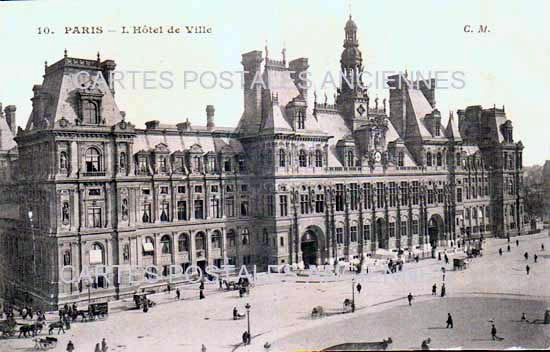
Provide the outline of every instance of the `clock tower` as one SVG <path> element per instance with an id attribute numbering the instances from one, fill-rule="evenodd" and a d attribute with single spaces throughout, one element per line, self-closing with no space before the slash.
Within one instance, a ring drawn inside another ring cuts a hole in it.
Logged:
<path id="1" fill-rule="evenodd" d="M 350 16 L 345 26 L 345 39 L 343 45 L 344 49 L 341 55 L 341 85 L 338 91 L 337 104 L 339 104 L 342 112 L 351 129 L 356 130 L 368 120 L 369 100 L 366 87 L 362 80 L 363 68 L 362 57 L 357 38 L 357 26 Z"/>

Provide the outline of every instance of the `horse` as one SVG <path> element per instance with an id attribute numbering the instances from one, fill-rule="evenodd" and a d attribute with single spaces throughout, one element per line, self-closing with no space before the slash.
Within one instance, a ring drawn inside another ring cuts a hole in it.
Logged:
<path id="1" fill-rule="evenodd" d="M 321 317 L 324 315 L 324 310 L 322 306 L 318 306 L 314 307 L 311 314 L 312 318 Z"/>
<path id="2" fill-rule="evenodd" d="M 35 334 L 35 331 L 33 327 L 33 324 L 25 324 L 19 327 L 19 338 L 24 337 L 28 337 L 29 332 L 34 338 Z"/>
<path id="3" fill-rule="evenodd" d="M 48 330 L 48 335 L 51 335 L 53 330 L 57 328 L 58 330 L 58 336 L 62 330 L 64 334 L 65 333 L 64 324 L 62 321 L 58 321 L 50 324 L 49 323 Z"/>
<path id="4" fill-rule="evenodd" d="M 39 321 L 36 321 L 38 322 L 32 324 L 33 329 L 35 334 L 40 334 L 43 328 L 43 324 Z"/>

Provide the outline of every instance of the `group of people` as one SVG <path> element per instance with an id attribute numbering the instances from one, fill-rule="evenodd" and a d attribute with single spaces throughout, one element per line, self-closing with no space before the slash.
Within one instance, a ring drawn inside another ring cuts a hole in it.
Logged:
<path id="1" fill-rule="evenodd" d="M 398 271 L 402 271 L 403 267 L 403 261 L 399 260 L 398 261 L 394 261 L 391 259 L 389 259 L 388 264 L 388 269 L 387 273 L 395 273 Z"/>
<path id="2" fill-rule="evenodd" d="M 440 294 L 442 298 L 443 297 L 446 295 L 446 290 L 445 283 L 442 283 L 441 288 Z M 432 294 L 433 296 L 437 296 L 437 286 L 435 282 L 432 287 Z"/>
<path id="3" fill-rule="evenodd" d="M 38 322 L 44 321 L 46 320 L 44 312 L 39 309 L 34 312 L 31 306 L 26 305 L 18 309 L 14 306 L 7 304 L 2 305 L 4 306 L 0 305 L 0 320 L 6 317 L 6 320 L 11 319 L 15 319 L 15 311 L 17 310 L 22 320 L 28 319 L 32 320 L 36 317 Z"/>
<path id="4" fill-rule="evenodd" d="M 108 350 L 108 346 L 104 337 L 101 342 L 96 344 L 94 352 L 107 352 Z"/>

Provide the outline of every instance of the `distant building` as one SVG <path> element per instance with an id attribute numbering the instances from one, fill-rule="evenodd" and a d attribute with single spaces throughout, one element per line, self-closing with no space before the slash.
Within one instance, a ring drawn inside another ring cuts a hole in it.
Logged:
<path id="1" fill-rule="evenodd" d="M 544 203 L 544 219 L 543 219 L 545 223 L 550 223 L 550 160 L 547 160 L 544 165 L 543 170 L 543 189 L 544 195 L 543 199 Z"/>
<path id="2" fill-rule="evenodd" d="M 310 265 L 357 260 L 380 251 L 416 251 L 455 245 L 460 241 L 493 236 L 514 236 L 524 233 L 523 201 L 518 191 L 522 181 L 522 143 L 513 141 L 512 122 L 506 119 L 504 108 L 471 106 L 450 115 L 448 125 L 443 127 L 436 101 L 434 80 L 410 82 L 406 74 L 393 75 L 388 101 L 371 98 L 366 90 L 343 82 L 347 77 L 364 69 L 353 19 L 346 22 L 341 69 L 346 75 L 333 103 L 315 101 L 312 107 L 308 105 L 309 89 L 299 84 L 300 73 L 309 70 L 308 58 L 276 60 L 256 50 L 241 55 L 245 72 L 244 111 L 237 128 L 216 127 L 214 106 L 206 106 L 206 126 L 194 126 L 187 120 L 174 126 L 150 120 L 142 130 L 134 127 L 115 103 L 115 92 L 109 85 L 109 73 L 115 69 L 115 62 L 66 57 L 45 68 L 43 84 L 33 86 L 32 113 L 24 129 L 18 130 L 14 145 L 15 107 L 0 120 L 1 154 L 6 175 L 0 196 L 3 209 L 0 228 L 2 275 L 0 294 L 9 299 L 31 300 L 48 307 L 89 298 L 102 300 L 126 297 L 145 287 L 166 287 L 166 281 L 150 286 L 135 286 L 124 274 L 119 282 L 115 274 L 95 277 L 90 287 L 62 282 L 75 278 L 84 267 L 123 264 L 142 267 L 155 264 L 164 279 L 173 263 L 185 270 L 191 265 L 257 265 L 259 271 L 276 264 Z M 94 77 L 103 73 L 96 85 L 73 85 L 82 70 Z M 261 73 L 266 86 L 252 85 L 256 73 Z M 67 265 L 75 266 L 76 272 L 61 271 Z"/>

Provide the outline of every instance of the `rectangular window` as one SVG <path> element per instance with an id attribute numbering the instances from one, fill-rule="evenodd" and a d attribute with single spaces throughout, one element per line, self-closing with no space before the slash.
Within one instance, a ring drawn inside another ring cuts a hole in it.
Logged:
<path id="1" fill-rule="evenodd" d="M 414 205 L 418 205 L 419 201 L 419 182 L 417 181 L 413 181 L 412 184 L 412 204 Z"/>
<path id="2" fill-rule="evenodd" d="M 377 199 L 377 208 L 383 208 L 384 206 L 384 184 L 381 182 L 377 182 L 377 187 L 376 191 Z"/>
<path id="3" fill-rule="evenodd" d="M 194 203 L 194 209 L 195 219 L 203 219 L 204 217 L 204 211 L 203 200 L 195 200 Z"/>
<path id="4" fill-rule="evenodd" d="M 363 236 L 364 240 L 370 240 L 371 234 L 370 236 L 371 231 L 371 227 L 370 224 L 367 224 L 363 225 Z"/>
<path id="5" fill-rule="evenodd" d="M 194 192 L 197 193 L 202 193 L 202 186 L 198 185 L 197 185 L 195 186 L 194 187 Z"/>
<path id="6" fill-rule="evenodd" d="M 248 206 L 249 205 L 248 200 L 242 200 L 241 203 L 241 216 L 248 216 L 249 213 L 248 210 L 249 209 Z"/>
<path id="7" fill-rule="evenodd" d="M 218 186 L 216 185 L 212 185 L 211 188 L 211 192 L 213 193 L 217 193 L 218 191 Z"/>
<path id="8" fill-rule="evenodd" d="M 315 212 L 318 213 L 323 213 L 324 211 L 324 194 L 318 194 L 316 195 L 315 208 Z"/>
<path id="9" fill-rule="evenodd" d="M 343 244 L 343 228 L 336 228 L 336 233 L 337 243 L 339 244 Z"/>
<path id="10" fill-rule="evenodd" d="M 428 189 L 427 203 L 429 204 L 433 204 L 434 202 L 434 190 L 432 189 Z"/>
<path id="11" fill-rule="evenodd" d="M 280 216 L 288 216 L 288 196 L 286 195 L 280 195 Z"/>
<path id="12" fill-rule="evenodd" d="M 183 220 L 187 220 L 187 206 L 186 201 L 178 201 L 177 204 L 177 214 L 178 220 L 182 221 Z"/>
<path id="13" fill-rule="evenodd" d="M 284 237 L 280 237 L 280 247 L 284 247 Z"/>
<path id="14" fill-rule="evenodd" d="M 405 221 L 401 221 L 400 226 L 400 236 L 404 236 L 403 237 L 407 236 L 407 222 Z"/>
<path id="15" fill-rule="evenodd" d="M 444 201 L 444 195 L 443 190 L 442 188 L 438 188 L 436 192 L 437 192 L 437 202 L 439 203 L 443 203 Z"/>
<path id="16" fill-rule="evenodd" d="M 351 226 L 350 228 L 350 232 L 351 242 L 357 242 L 357 227 L 355 226 Z"/>
<path id="17" fill-rule="evenodd" d="M 210 211 L 213 218 L 221 218 L 220 208 L 219 203 L 219 199 L 213 198 L 210 203 L 211 207 Z"/>
<path id="18" fill-rule="evenodd" d="M 336 211 L 343 211 L 344 209 L 344 185 L 342 184 L 336 184 Z"/>
<path id="19" fill-rule="evenodd" d="M 389 202 L 390 202 L 389 206 L 391 207 L 395 207 L 397 204 L 397 184 L 394 182 L 390 182 L 389 187 Z"/>
<path id="20" fill-rule="evenodd" d="M 418 235 L 419 231 L 419 221 L 417 219 L 413 219 L 412 222 L 412 234 L 414 235 Z"/>
<path id="21" fill-rule="evenodd" d="M 227 197 L 225 201 L 225 207 L 226 205 L 225 212 L 227 217 L 234 217 L 235 215 L 235 204 L 234 197 L 232 196 L 228 197 Z"/>
<path id="22" fill-rule="evenodd" d="M 359 199 L 359 193 L 358 184 L 354 183 L 350 184 L 350 202 L 351 200 L 350 206 L 351 210 L 356 210 L 358 209 Z"/>
<path id="23" fill-rule="evenodd" d="M 90 189 L 88 193 L 90 197 L 91 196 L 100 196 L 101 194 L 101 190 L 99 189 Z"/>
<path id="24" fill-rule="evenodd" d="M 150 223 L 152 222 L 151 211 L 151 204 L 147 203 L 144 203 L 142 206 L 142 222 L 145 223 Z"/>
<path id="25" fill-rule="evenodd" d="M 248 185 L 246 184 L 242 184 L 241 187 L 241 192 L 248 192 Z"/>
<path id="26" fill-rule="evenodd" d="M 371 185 L 368 183 L 364 183 L 366 184 L 363 184 L 364 189 L 364 193 L 365 197 L 363 207 L 365 209 L 370 209 L 371 207 L 372 200 Z"/>
<path id="27" fill-rule="evenodd" d="M 266 200 L 267 216 L 274 216 L 274 196 L 272 195 L 267 195 Z"/>
<path id="28" fill-rule="evenodd" d="M 301 194 L 300 197 L 300 204 L 301 214 L 309 214 L 309 195 L 305 194 Z"/>
<path id="29" fill-rule="evenodd" d="M 231 193 L 235 190 L 234 189 L 233 185 L 226 185 L 226 191 L 227 193 Z"/>
<path id="30" fill-rule="evenodd" d="M 168 194 L 168 188 L 167 186 L 163 186 L 161 187 L 160 188 L 160 193 L 163 194 Z"/>
<path id="31" fill-rule="evenodd" d="M 142 189 L 142 194 L 145 195 L 150 195 L 150 190 L 148 189 Z"/>
<path id="32" fill-rule="evenodd" d="M 89 227 L 96 228 L 98 228 L 102 227 L 101 214 L 101 208 L 97 207 L 92 207 L 88 208 L 88 223 Z"/>
<path id="33" fill-rule="evenodd" d="M 169 216 L 170 212 L 169 207 L 169 203 L 167 202 L 163 202 L 159 205 L 161 205 L 160 210 L 160 220 L 163 222 L 168 222 L 170 217 Z"/>
<path id="34" fill-rule="evenodd" d="M 396 230 L 396 226 L 395 222 L 390 222 L 388 228 L 389 237 L 395 237 Z"/>
<path id="35" fill-rule="evenodd" d="M 462 188 L 457 188 L 456 191 L 456 199 L 457 203 L 461 203 L 463 199 L 462 194 Z"/>
<path id="36" fill-rule="evenodd" d="M 404 181 L 402 182 L 401 183 L 401 205 L 404 206 L 408 206 L 409 196 L 409 191 L 408 182 Z"/>
<path id="37" fill-rule="evenodd" d="M 178 193 L 182 194 L 186 193 L 186 187 L 184 186 L 178 186 L 177 191 L 178 189 Z"/>
<path id="38" fill-rule="evenodd" d="M 141 173 L 147 173 L 148 171 L 147 167 L 146 158 L 144 157 L 140 157 L 138 160 L 138 172 Z"/>

